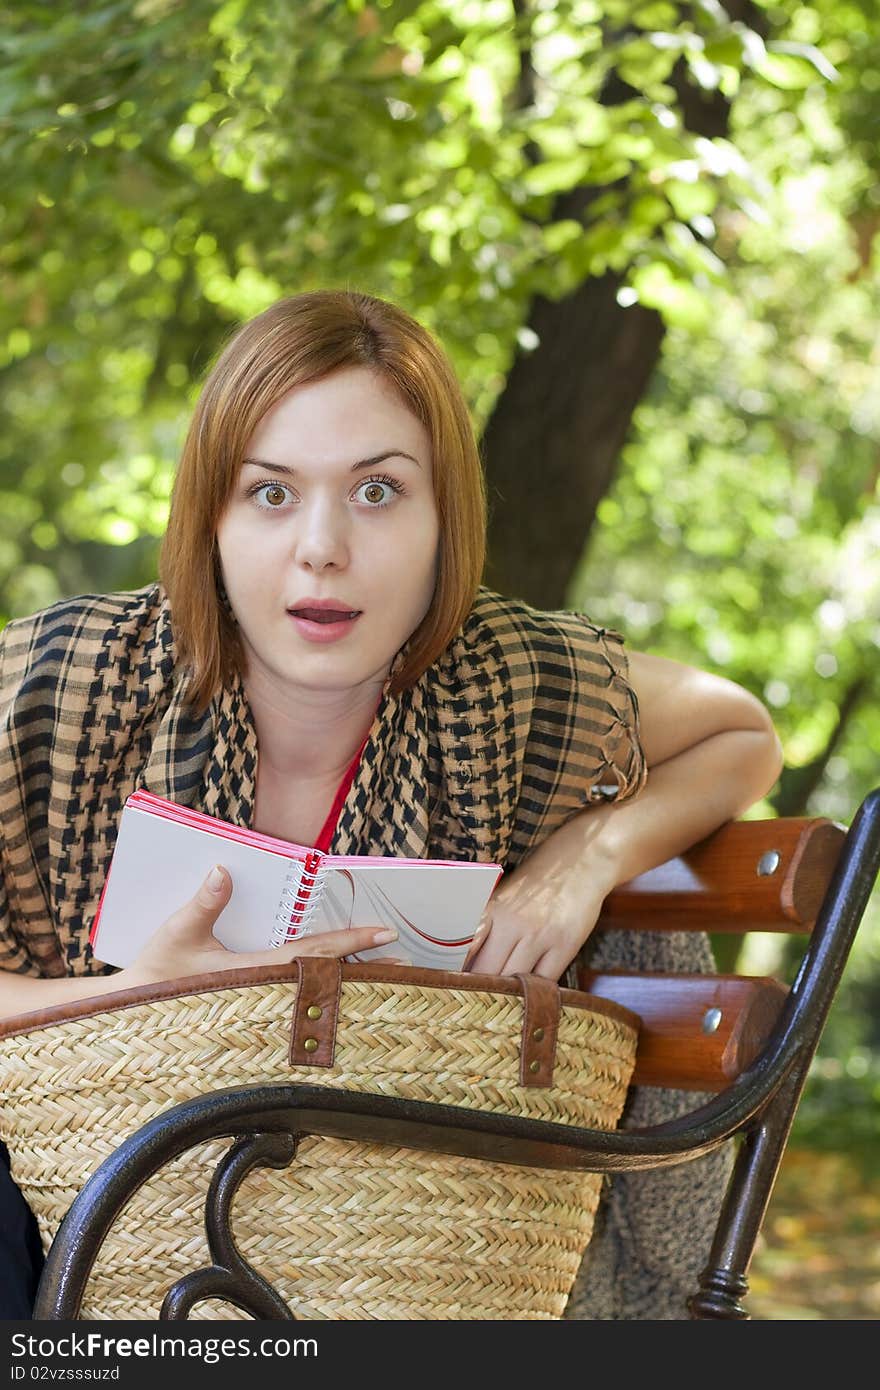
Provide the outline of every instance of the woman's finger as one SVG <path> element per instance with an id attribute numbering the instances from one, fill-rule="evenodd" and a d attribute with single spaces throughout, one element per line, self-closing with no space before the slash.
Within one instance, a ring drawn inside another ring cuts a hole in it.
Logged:
<path id="1" fill-rule="evenodd" d="M 565 957 L 566 953 L 561 951 L 557 948 L 544 953 L 533 965 L 531 973 L 547 978 L 559 983 L 568 963 Z"/>
<path id="2" fill-rule="evenodd" d="M 510 975 L 534 973 L 536 962 L 544 952 L 544 948 L 532 937 L 526 937 L 515 943 L 503 964 L 499 973 Z"/>
<path id="3" fill-rule="evenodd" d="M 163 925 L 177 937 L 195 937 L 209 939 L 213 925 L 228 902 L 232 889 L 232 880 L 227 870 L 221 865 L 215 865 L 203 881 L 192 898 L 168 917 Z"/>
<path id="4" fill-rule="evenodd" d="M 469 971 L 487 974 L 500 974 L 507 973 L 505 964 L 510 953 L 510 945 L 491 936 L 486 943 L 470 960 L 467 967 Z"/>
<path id="5" fill-rule="evenodd" d="M 525 931 L 521 923 L 496 919 L 488 937 L 471 962 L 470 969 L 481 973 L 498 974 L 527 973 L 539 955 L 543 953 L 545 946 L 539 943 L 534 931 Z"/>
<path id="6" fill-rule="evenodd" d="M 464 962 L 461 968 L 464 972 L 471 969 L 474 960 L 485 943 L 491 928 L 491 921 L 484 918 L 476 928 Z"/>
<path id="7" fill-rule="evenodd" d="M 340 957 L 366 950 L 374 946 L 385 945 L 397 939 L 398 933 L 392 928 L 361 927 L 332 932 L 324 932 L 302 937 L 285 945 L 282 958 L 286 961 L 301 956 L 317 956 Z M 273 952 L 272 957 L 277 960 L 279 955 Z"/>

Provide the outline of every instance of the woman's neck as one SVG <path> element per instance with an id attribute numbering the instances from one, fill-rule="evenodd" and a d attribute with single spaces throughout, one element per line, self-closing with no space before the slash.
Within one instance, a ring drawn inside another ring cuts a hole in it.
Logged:
<path id="1" fill-rule="evenodd" d="M 256 730 L 259 755 L 259 775 L 317 783 L 335 783 L 340 780 L 368 733 L 383 691 L 382 682 L 366 683 L 346 692 L 298 691 L 294 697 L 289 690 L 282 691 L 265 680 L 245 677 L 245 690 Z"/>

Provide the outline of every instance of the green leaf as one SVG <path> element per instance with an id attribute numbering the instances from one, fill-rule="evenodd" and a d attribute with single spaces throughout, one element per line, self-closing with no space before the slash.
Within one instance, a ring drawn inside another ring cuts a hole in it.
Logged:
<path id="1" fill-rule="evenodd" d="M 619 50 L 615 64 L 620 77 L 636 90 L 644 92 L 654 90 L 668 78 L 677 60 L 679 44 L 674 42 L 667 47 L 660 48 L 646 37 L 628 42 Z"/>
<path id="2" fill-rule="evenodd" d="M 706 215 L 714 211 L 718 202 L 718 193 L 715 185 L 705 178 L 690 182 L 673 179 L 668 179 L 661 185 L 677 216 L 685 222 L 698 215 Z"/>
<path id="3" fill-rule="evenodd" d="M 534 166 L 525 171 L 522 178 L 522 186 L 531 194 L 541 195 L 555 193 L 575 187 L 583 181 L 591 165 L 590 154 L 582 153 L 567 159 L 548 160 Z"/>
<path id="4" fill-rule="evenodd" d="M 778 88 L 786 90 L 803 90 L 822 81 L 836 80 L 838 75 L 835 69 L 821 58 L 820 54 L 807 46 L 799 47 L 797 51 L 772 51 L 768 45 L 765 55 L 753 65 L 755 72 L 766 81 Z"/>
<path id="5" fill-rule="evenodd" d="M 653 3 L 638 5 L 632 16 L 633 23 L 644 29 L 662 30 L 666 29 L 673 31 L 680 22 L 681 16 L 679 7 L 664 0 L 654 0 Z"/>
<path id="6" fill-rule="evenodd" d="M 634 199 L 630 207 L 630 217 L 633 223 L 639 228 L 652 230 L 668 218 L 669 210 L 667 202 L 661 197 L 651 194 L 646 194 Z"/>
<path id="7" fill-rule="evenodd" d="M 632 283 L 642 304 L 657 309 L 668 323 L 678 326 L 693 334 L 707 329 L 711 316 L 711 309 L 705 297 L 685 281 L 674 276 L 668 266 L 656 262 L 637 269 L 632 276 Z"/>
<path id="8" fill-rule="evenodd" d="M 542 233 L 545 247 L 552 254 L 558 254 L 572 242 L 583 236 L 584 229 L 581 223 L 570 219 L 565 219 L 550 224 L 544 228 Z"/>
<path id="9" fill-rule="evenodd" d="M 688 68 L 698 85 L 703 89 L 709 91 L 717 90 L 721 84 L 722 74 L 720 67 L 706 59 L 702 53 L 696 52 L 687 52 L 685 56 Z"/>
<path id="10" fill-rule="evenodd" d="M 803 44 L 782 40 L 769 40 L 767 44 L 768 53 L 786 55 L 802 59 L 814 67 L 821 76 L 832 82 L 840 81 L 841 73 L 818 48 L 810 44 Z"/>
<path id="11" fill-rule="evenodd" d="M 743 64 L 743 44 L 741 36 L 733 31 L 706 39 L 704 51 L 705 57 L 710 63 L 719 66 L 729 66 L 739 69 Z"/>

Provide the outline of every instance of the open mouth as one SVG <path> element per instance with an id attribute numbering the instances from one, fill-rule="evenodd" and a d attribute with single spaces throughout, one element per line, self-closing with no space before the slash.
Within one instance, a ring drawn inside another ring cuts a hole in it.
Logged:
<path id="1" fill-rule="evenodd" d="M 358 611 L 302 608 L 288 610 L 295 617 L 322 624 L 330 624 L 353 619 L 359 615 Z"/>

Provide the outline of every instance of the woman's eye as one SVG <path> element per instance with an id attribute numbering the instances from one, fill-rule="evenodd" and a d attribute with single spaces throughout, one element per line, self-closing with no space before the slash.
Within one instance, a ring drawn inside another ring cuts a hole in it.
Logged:
<path id="1" fill-rule="evenodd" d="M 288 498 L 289 489 L 278 483 L 265 483 L 258 486 L 251 494 L 257 502 L 257 504 L 265 509 L 279 509 Z"/>
<path id="2" fill-rule="evenodd" d="M 366 479 L 356 491 L 366 503 L 374 507 L 387 505 L 392 499 L 394 494 L 403 492 L 403 486 L 393 478 L 387 477 Z"/>

